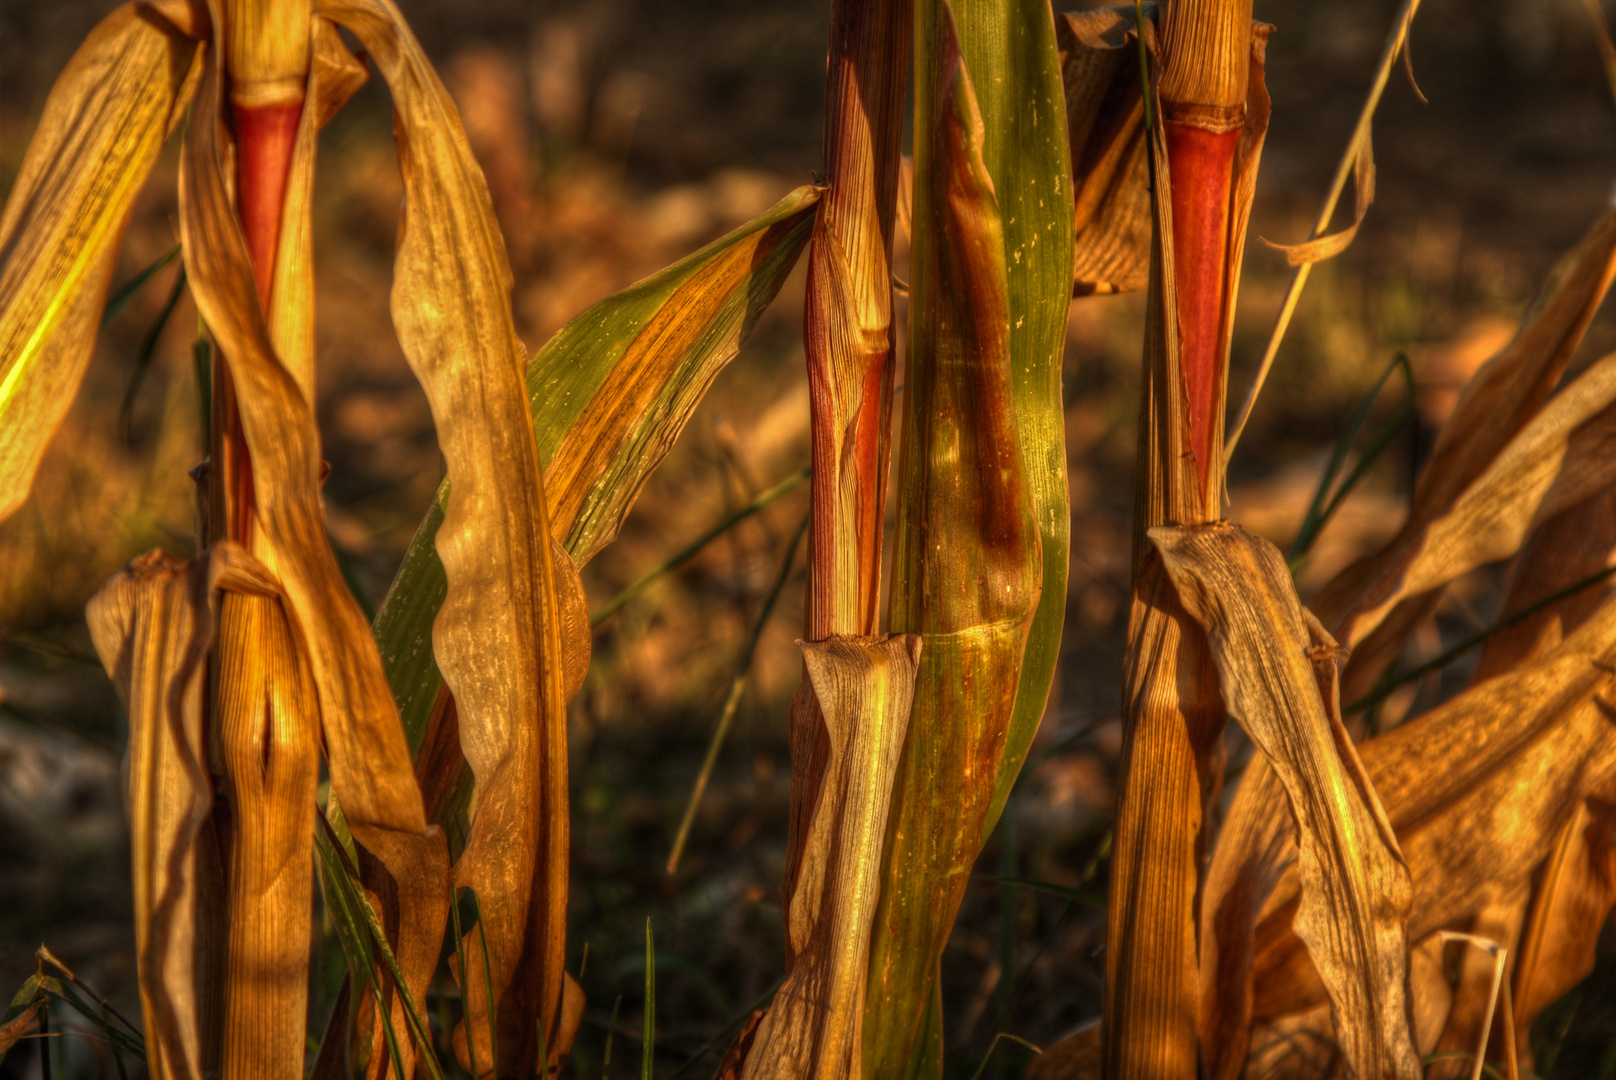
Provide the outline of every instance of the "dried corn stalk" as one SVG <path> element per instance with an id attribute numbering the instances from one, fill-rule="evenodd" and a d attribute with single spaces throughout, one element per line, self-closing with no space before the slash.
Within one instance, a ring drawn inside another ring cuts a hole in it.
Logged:
<path id="1" fill-rule="evenodd" d="M 1026 639 L 1037 598 L 1042 557 L 1015 417 L 1009 366 L 1009 308 L 1003 225 L 995 189 L 982 158 L 983 122 L 946 2 L 917 7 L 917 106 L 911 337 L 899 482 L 900 501 L 890 619 L 894 633 L 916 633 L 923 641 L 908 737 L 889 823 L 864 1017 L 863 1076 L 901 1075 L 910 1067 L 934 991 L 935 970 L 977 852 L 1001 762 Z"/>
<path id="2" fill-rule="evenodd" d="M 1249 6 L 1179 4 L 1150 75 L 1154 115 L 1165 119 L 1150 131 L 1156 189 L 1136 486 L 1133 601 L 1124 674 L 1124 737 L 1109 904 L 1103 1061 L 1107 1075 L 1120 1078 L 1190 1077 L 1196 1073 L 1197 958 L 1194 917 L 1204 804 L 1215 784 L 1213 753 L 1225 719 L 1214 663 L 1203 632 L 1185 610 L 1145 535 L 1155 526 L 1203 524 L 1220 518 L 1223 489 L 1222 429 L 1229 343 L 1240 261 L 1269 108 L 1262 73 L 1268 27 L 1250 22 Z M 1144 41 L 1156 56 L 1155 29 L 1147 22 Z"/>

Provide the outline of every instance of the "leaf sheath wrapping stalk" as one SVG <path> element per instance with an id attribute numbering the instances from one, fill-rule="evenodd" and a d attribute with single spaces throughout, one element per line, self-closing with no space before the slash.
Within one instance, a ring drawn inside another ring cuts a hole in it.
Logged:
<path id="1" fill-rule="evenodd" d="M 540 461 L 544 467 L 552 531 L 579 567 L 610 542 L 646 479 L 670 448 L 713 379 L 734 356 L 792 268 L 810 234 L 819 188 L 798 188 L 764 215 L 663 271 L 583 312 L 540 349 L 527 365 L 527 389 Z M 443 681 L 431 653 L 430 629 L 447 590 L 434 542 L 448 493 L 446 484 L 418 529 L 374 626 L 411 747 L 419 747 Z"/>
<path id="2" fill-rule="evenodd" d="M 23 504 L 46 448 L 72 402 L 91 356 L 118 244 L 131 208 L 165 141 L 184 114 L 201 67 L 194 38 L 206 35 L 208 22 L 204 9 L 182 2 L 132 3 L 120 7 L 93 30 L 56 81 L 0 219 L 0 522 Z"/>
<path id="3" fill-rule="evenodd" d="M 982 158 L 982 121 L 945 2 L 917 7 L 918 69 L 914 262 L 898 521 L 890 618 L 894 633 L 918 633 L 923 641 L 915 700 L 889 824 L 865 1009 L 862 1075 L 870 1078 L 904 1075 L 932 993 L 935 973 L 976 854 L 1004 751 L 1025 642 L 1040 584 L 1041 550 L 1013 409 L 1004 236 L 998 204 Z"/>
<path id="4" fill-rule="evenodd" d="M 447 854 L 441 835 L 428 832 L 402 731 L 370 631 L 342 576 L 326 538 L 318 491 L 322 461 L 312 406 L 271 346 L 241 229 L 229 199 L 222 169 L 220 110 L 223 74 L 210 48 L 194 114 L 181 155 L 180 222 L 187 272 L 200 310 L 230 367 L 251 459 L 264 559 L 283 583 L 295 634 L 314 678 L 332 785 L 358 841 L 381 859 L 394 887 L 407 899 L 409 940 L 395 943 L 395 951 L 421 998 L 435 961 L 447 904 Z"/>
<path id="5" fill-rule="evenodd" d="M 198 939 L 198 839 L 213 805 L 213 788 L 204 757 L 203 726 L 204 690 L 222 590 L 268 600 L 281 591 L 265 568 L 238 546 L 222 543 L 193 565 L 155 551 L 139 558 L 102 588 L 87 607 L 87 619 L 96 648 L 126 707 L 130 723 L 127 796 L 131 836 L 138 969 L 149 1069 L 154 1077 L 201 1080 L 198 980 L 205 977 L 197 953 L 210 943 Z M 302 1015 L 292 1025 L 297 1038 L 295 1064 L 302 1061 Z M 307 919 L 307 888 L 300 899 Z"/>
<path id="6" fill-rule="evenodd" d="M 812 1077 L 828 1080 L 857 1076 L 860 1065 L 861 1030 L 871 930 L 880 883 L 882 847 L 886 837 L 889 801 L 909 720 L 922 639 L 912 634 L 883 639 L 842 637 L 802 645 L 814 696 L 822 709 L 830 746 L 820 792 L 804 837 L 801 872 L 787 918 L 795 964 L 755 1034 L 741 1076 L 746 1080 Z"/>
<path id="7" fill-rule="evenodd" d="M 893 370 L 891 258 L 907 76 L 912 0 L 834 0 L 824 133 L 827 185 L 815 223 L 806 284 L 804 339 L 809 380 L 813 463 L 813 534 L 811 538 L 807 638 L 816 641 L 835 635 L 870 635 L 877 629 Z"/>
<path id="8" fill-rule="evenodd" d="M 465 988 L 468 1023 L 486 1030 L 488 1010 L 496 1010 L 501 1060 L 487 1065 L 499 1075 L 526 1075 L 549 1068 L 537 1058 L 541 1041 L 553 1055 L 566 1052 L 556 1038 L 563 981 L 569 833 L 563 623 L 556 574 L 575 573 L 567 559 L 552 560 L 548 509 L 523 379 L 524 351 L 516 337 L 509 304 L 510 272 L 484 179 L 469 149 L 456 109 L 407 26 L 389 0 L 332 0 L 317 9 L 352 31 L 372 54 L 393 95 L 405 194 L 391 305 L 401 344 L 430 401 L 447 467 L 448 504 L 435 540 L 449 587 L 433 628 L 433 652 L 456 704 L 461 749 L 478 782 L 478 800 L 467 845 L 454 870 L 456 884 L 474 889 L 479 899 L 495 1001 L 487 1001 L 480 979 Z"/>
<path id="9" fill-rule="evenodd" d="M 959 0 L 953 4 L 961 51 L 983 114 L 983 161 L 998 198 L 1004 238 L 1009 308 L 1009 351 L 1014 414 L 1041 547 L 1042 586 L 1024 655 L 1014 711 L 982 839 L 993 830 L 1045 712 L 1058 656 L 1066 602 L 1070 515 L 1066 474 L 1065 411 L 1061 375 L 1065 347 L 1072 259 L 1071 177 L 1059 56 L 1050 6 L 1040 0 Z"/>
<path id="10" fill-rule="evenodd" d="M 1238 718 L 1273 769 L 1286 795 L 1298 838 L 1301 897 L 1294 923 L 1328 989 L 1337 1033 L 1351 1077 L 1419 1080 L 1420 1065 L 1410 1029 L 1407 1002 L 1407 944 L 1403 926 L 1410 900 L 1409 875 L 1395 838 L 1338 717 L 1335 643 L 1319 630 L 1310 631 L 1282 555 L 1270 544 L 1228 524 L 1188 528 L 1154 528 L 1150 534 L 1186 608 L 1208 634 L 1227 710 Z"/>
<path id="11" fill-rule="evenodd" d="M 1124 734 L 1108 912 L 1105 1019 L 1102 1053 L 1107 1075 L 1123 1080 L 1193 1077 L 1196 1073 L 1197 958 L 1194 914 L 1202 847 L 1203 803 L 1215 793 L 1214 755 L 1226 716 L 1205 634 L 1184 609 L 1146 535 L 1152 527 L 1212 522 L 1221 516 L 1222 460 L 1211 461 L 1204 476 L 1194 455 L 1188 389 L 1182 366 L 1183 341 L 1174 224 L 1173 171 L 1162 167 L 1169 149 L 1160 124 L 1151 132 L 1157 167 L 1136 478 L 1133 598 L 1123 679 Z M 1226 188 L 1228 236 L 1222 247 L 1223 266 L 1202 260 L 1203 287 L 1222 291 L 1211 413 L 1204 421 L 1212 448 L 1221 446 L 1228 348 L 1241 256 L 1269 110 L 1262 69 L 1269 26 L 1247 22 L 1247 97 Z M 1144 28 L 1146 46 L 1154 50 L 1154 25 L 1147 21 Z"/>

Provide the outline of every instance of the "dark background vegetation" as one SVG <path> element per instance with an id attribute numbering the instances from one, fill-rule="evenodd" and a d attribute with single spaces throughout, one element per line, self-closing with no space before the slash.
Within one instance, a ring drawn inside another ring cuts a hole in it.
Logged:
<path id="1" fill-rule="evenodd" d="M 1375 127 L 1380 196 L 1353 248 L 1317 270 L 1231 474 L 1231 516 L 1284 545 L 1294 532 L 1348 414 L 1398 349 L 1414 361 L 1421 415 L 1332 524 L 1302 574 L 1304 593 L 1399 525 L 1414 465 L 1468 374 L 1503 342 L 1551 263 L 1609 203 L 1616 174 L 1616 110 L 1579 0 L 1426 0 L 1412 33 L 1413 70 L 1428 104 L 1395 72 Z M 615 1076 L 638 1068 L 645 917 L 657 930 L 658 1076 L 710 1075 L 733 1027 L 782 974 L 781 877 L 789 780 L 785 706 L 798 678 L 801 563 L 767 624 L 740 711 L 677 875 L 662 867 L 744 641 L 807 502 L 800 489 L 722 539 L 601 627 L 589 681 L 572 706 L 573 852 L 571 962 L 591 1001 L 576 1053 L 581 1075 L 599 1075 L 610 1029 Z M 533 348 L 585 307 L 756 214 L 819 167 L 827 0 L 601 0 L 403 0 L 401 5 L 462 105 L 512 249 L 519 329 Z M 42 940 L 117 1004 L 135 1009 L 126 836 L 118 792 L 123 716 L 87 645 L 82 604 L 126 558 L 156 544 L 184 554 L 191 548 L 188 469 L 200 455 L 188 354 L 197 319 L 185 300 L 162 336 L 126 432 L 117 412 L 140 346 L 173 280 L 169 270 L 106 330 L 82 396 L 52 450 L 31 503 L 0 530 L 0 987 L 23 980 Z M 985 851 L 943 963 L 950 1073 L 969 1076 L 1001 1029 L 1043 1045 L 1099 1013 L 1105 913 L 1058 890 L 1105 891 L 1105 846 L 1116 775 L 1141 298 L 1127 295 L 1074 303 L 1065 365 L 1073 541 L 1063 662 L 1038 741 L 1000 829 Z M 329 526 L 372 600 L 379 600 L 442 471 L 427 408 L 391 336 L 386 300 L 399 198 L 386 91 L 371 85 L 324 135 L 317 207 L 321 423 L 331 463 Z M 1359 108 L 1395 6 L 1390 0 L 1257 0 L 1256 16 L 1276 24 L 1267 68 L 1273 107 L 1235 340 L 1234 402 L 1238 404 L 1286 284 L 1284 263 L 1255 239 L 1304 239 Z M 800 268 L 649 485 L 620 539 L 584 572 L 595 607 L 724 515 L 807 462 Z M 0 1 L 0 190 L 9 187 L 52 79 L 110 0 Z M 1616 964 L 1604 957 L 1588 987 L 1549 1018 L 1570 1032 L 1555 1076 L 1616 1075 Z M 175 242 L 173 149 L 142 196 L 116 277 L 127 278 Z M 1500 574 L 1489 570 L 1462 584 L 1415 647 L 1422 655 L 1494 618 Z M 1391 702 L 1391 721 L 1463 685 L 1462 664 Z M 58 1072 L 109 1075 L 97 1043 L 68 1039 L 57 1050 Z M 1616 348 L 1616 328 L 1602 316 L 1576 362 Z M 1001 1044 L 989 1072 L 1020 1067 L 1028 1052 Z M 3 1071 L 37 1076 L 37 1053 L 19 1049 Z M 1048 884 L 1007 888 L 1000 876 Z M 1231 737 L 1231 775 L 1244 757 Z"/>

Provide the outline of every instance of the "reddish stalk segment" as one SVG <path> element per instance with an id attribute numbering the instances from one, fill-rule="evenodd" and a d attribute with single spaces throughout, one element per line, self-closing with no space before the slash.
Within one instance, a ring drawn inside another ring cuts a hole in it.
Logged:
<path id="1" fill-rule="evenodd" d="M 1216 439 L 1214 431 L 1218 396 L 1225 381 L 1219 368 L 1226 362 L 1224 352 L 1229 214 L 1233 164 L 1240 137 L 1239 127 L 1221 132 L 1167 118 L 1164 128 L 1169 160 L 1175 272 L 1181 342 L 1180 362 L 1188 403 L 1191 442 L 1201 490 L 1205 501 Z"/>

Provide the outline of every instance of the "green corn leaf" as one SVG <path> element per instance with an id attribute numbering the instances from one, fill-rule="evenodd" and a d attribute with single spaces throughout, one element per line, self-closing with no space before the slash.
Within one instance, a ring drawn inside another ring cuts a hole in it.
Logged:
<path id="1" fill-rule="evenodd" d="M 579 567 L 611 541 L 647 477 L 667 453 L 715 376 L 734 356 L 790 272 L 810 235 L 819 188 L 798 188 L 762 216 L 663 271 L 593 306 L 562 329 L 528 363 L 528 388 L 554 532 Z M 443 487 L 418 530 L 373 627 L 412 749 L 419 747 L 441 679 L 431 652 L 431 627 L 447 588 L 433 542 L 443 516 L 447 489 Z"/>
<path id="2" fill-rule="evenodd" d="M 1014 411 L 1042 548 L 1043 583 L 1027 645 L 1010 730 L 983 833 L 984 842 L 996 824 L 1042 718 L 1058 658 L 1064 615 L 1069 549 L 1069 513 L 1061 373 L 1072 284 L 1074 230 L 1066 105 L 1051 7 L 1040 0 L 955 0 L 953 6 L 962 54 L 976 88 L 984 126 L 983 159 L 1000 203 L 1009 291 L 1011 376 Z"/>

